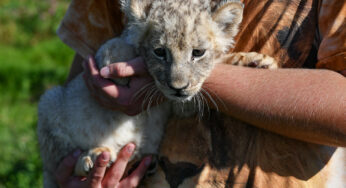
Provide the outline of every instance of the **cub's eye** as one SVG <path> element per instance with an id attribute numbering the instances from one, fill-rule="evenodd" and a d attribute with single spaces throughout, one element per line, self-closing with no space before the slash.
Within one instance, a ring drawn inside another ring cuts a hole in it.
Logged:
<path id="1" fill-rule="evenodd" d="M 164 58 L 166 56 L 166 52 L 164 48 L 158 48 L 154 50 L 154 54 L 159 57 L 162 58 Z"/>
<path id="2" fill-rule="evenodd" d="M 193 57 L 201 57 L 205 54 L 206 50 L 202 49 L 194 49 L 192 52 Z"/>

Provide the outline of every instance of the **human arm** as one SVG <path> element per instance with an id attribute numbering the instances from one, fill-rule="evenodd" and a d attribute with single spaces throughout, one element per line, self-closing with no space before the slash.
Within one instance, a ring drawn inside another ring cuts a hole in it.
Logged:
<path id="1" fill-rule="evenodd" d="M 124 188 L 135 187 L 139 184 L 140 180 L 144 175 L 146 170 L 150 164 L 152 158 L 148 157 L 144 158 L 137 168 L 127 177 L 123 179 L 123 175 L 128 162 L 130 158 L 133 153 L 135 146 L 132 144 L 127 144 L 119 153 L 117 159 L 107 171 L 107 165 L 110 159 L 110 153 L 104 152 L 98 157 L 96 161 L 95 166 L 90 173 L 88 177 L 76 177 L 71 174 L 73 174 L 74 166 L 78 160 L 78 156 L 79 152 L 75 152 L 75 153 L 66 157 L 61 163 L 58 168 L 56 172 L 56 178 L 58 183 L 60 187 L 69 188 L 79 187 L 102 188 L 100 187 Z"/>
<path id="2" fill-rule="evenodd" d="M 210 91 L 216 102 L 221 100 L 218 105 L 221 111 L 260 128 L 282 135 L 304 141 L 320 144 L 346 146 L 346 78 L 335 72 L 324 70 L 282 69 L 272 71 L 270 70 L 254 69 L 223 64 L 218 64 L 214 69 L 212 73 L 206 81 L 203 87 Z"/>
<path id="3" fill-rule="evenodd" d="M 331 145 L 346 146 L 346 78 L 340 74 L 332 71 L 322 70 L 290 69 L 279 69 L 274 71 L 241 67 L 223 64 L 218 64 L 206 81 L 203 87 L 211 92 L 209 93 L 214 96 L 214 101 L 218 102 L 223 101 L 217 105 L 221 111 L 263 129 L 292 138 L 304 141 L 320 144 Z M 106 80 L 100 77 L 96 78 L 87 74 L 89 84 L 94 84 L 94 89 L 90 92 L 101 92 L 103 97 L 108 105 L 118 105 L 113 102 L 119 92 L 116 87 L 106 90 L 102 86 Z M 119 75 L 120 72 L 127 72 L 116 68 L 118 65 L 112 63 L 109 75 Z M 135 105 L 126 106 L 134 111 L 141 112 L 141 106 Z M 91 71 L 98 72 L 93 65 L 87 67 Z M 133 69 L 129 71 L 133 73 L 137 71 Z M 214 105 L 210 100 L 210 106 Z M 131 65 L 126 68 L 132 69 Z M 128 77 L 133 74 L 127 74 Z M 145 62 L 137 62 L 140 64 Z"/>

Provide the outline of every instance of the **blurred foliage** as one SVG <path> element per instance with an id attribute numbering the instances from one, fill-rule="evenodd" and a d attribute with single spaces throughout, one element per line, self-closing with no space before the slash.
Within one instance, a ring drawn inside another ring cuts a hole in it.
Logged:
<path id="1" fill-rule="evenodd" d="M 73 57 L 73 51 L 62 43 L 55 34 L 59 24 L 67 8 L 70 1 L 66 0 L 0 0 L 0 149 L 1 153 L 0 158 L 0 188 L 7 187 L 11 188 L 42 187 L 42 166 L 38 148 L 36 133 L 37 113 L 37 103 L 40 95 L 47 89 L 55 85 L 63 83 L 67 75 L 69 67 Z"/>

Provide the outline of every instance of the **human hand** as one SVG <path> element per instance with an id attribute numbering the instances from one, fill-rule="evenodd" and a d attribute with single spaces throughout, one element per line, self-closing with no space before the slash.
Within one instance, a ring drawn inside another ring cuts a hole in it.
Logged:
<path id="1" fill-rule="evenodd" d="M 110 187 L 115 188 L 126 188 L 137 187 L 141 179 L 144 175 L 147 169 L 151 162 L 151 157 L 149 156 L 144 158 L 136 169 L 126 178 L 122 179 L 124 173 L 128 162 L 135 148 L 134 144 L 130 143 L 123 148 L 118 154 L 117 159 L 107 171 L 107 165 L 110 159 L 110 154 L 104 151 L 97 159 L 94 167 L 87 177 L 77 177 L 73 176 L 74 167 L 77 161 L 81 151 L 77 151 L 71 155 L 67 156 L 61 163 L 58 168 L 55 175 L 58 183 L 60 187 L 69 188 L 82 188 L 86 187 L 91 188 L 106 188 Z"/>
<path id="2" fill-rule="evenodd" d="M 148 101 L 144 99 L 151 98 L 147 95 L 157 94 L 158 98 L 158 92 L 152 92 L 156 88 L 153 80 L 147 71 L 146 66 L 142 58 L 138 57 L 128 62 L 113 63 L 103 68 L 99 71 L 96 66 L 94 58 L 90 56 L 87 62 L 83 63 L 84 69 L 84 76 L 85 82 L 93 97 L 102 105 L 109 109 L 121 111 L 129 115 L 135 115 L 139 113 L 143 110 L 143 107 L 148 105 Z M 105 78 L 123 78 L 126 77 L 131 77 L 128 87 L 116 85 L 111 81 Z"/>

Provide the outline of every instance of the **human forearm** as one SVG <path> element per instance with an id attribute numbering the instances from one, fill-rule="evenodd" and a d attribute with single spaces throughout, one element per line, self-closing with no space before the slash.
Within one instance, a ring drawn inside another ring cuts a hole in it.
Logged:
<path id="1" fill-rule="evenodd" d="M 280 69 L 275 71 L 237 67 L 229 65 L 219 64 L 215 68 L 211 75 L 205 82 L 204 87 L 213 93 L 223 101 L 224 105 L 220 103 L 218 105 L 221 110 L 226 113 L 258 127 L 289 137 L 320 144 L 337 145 L 341 145 L 346 146 L 346 79 L 339 74 L 330 71 L 316 70 L 288 69 Z"/>

